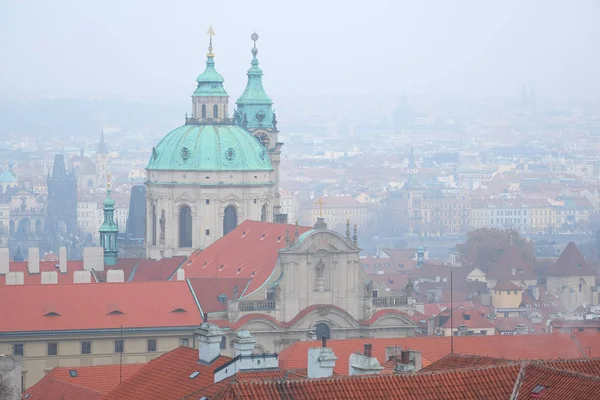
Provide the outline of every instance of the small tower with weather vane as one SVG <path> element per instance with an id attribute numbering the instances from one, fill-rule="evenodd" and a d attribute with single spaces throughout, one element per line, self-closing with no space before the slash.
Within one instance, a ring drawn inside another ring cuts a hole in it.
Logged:
<path id="1" fill-rule="evenodd" d="M 104 220 L 99 229 L 100 237 L 100 243 L 104 250 L 104 265 L 116 265 L 117 261 L 118 252 L 117 237 L 119 229 L 114 220 L 115 201 L 111 197 L 111 187 L 110 174 L 108 175 L 107 196 L 103 202 L 104 210 Z"/>

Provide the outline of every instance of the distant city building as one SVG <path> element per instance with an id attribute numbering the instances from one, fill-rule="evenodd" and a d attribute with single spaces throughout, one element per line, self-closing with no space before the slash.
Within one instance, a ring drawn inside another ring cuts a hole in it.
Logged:
<path id="1" fill-rule="evenodd" d="M 67 245 L 70 247 L 74 245 L 74 236 L 78 234 L 77 223 L 77 179 L 74 171 L 67 172 L 63 154 L 56 154 L 54 161 L 53 170 L 47 181 L 48 191 L 45 230 L 48 240 L 48 248 L 56 252 L 61 245 Z M 71 255 L 75 255 L 71 248 L 69 250 Z"/>

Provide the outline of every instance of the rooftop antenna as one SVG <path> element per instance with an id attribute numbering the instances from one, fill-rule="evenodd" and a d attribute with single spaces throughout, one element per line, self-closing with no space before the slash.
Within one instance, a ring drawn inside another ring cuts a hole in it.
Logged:
<path id="1" fill-rule="evenodd" d="M 124 346 L 123 337 L 123 325 L 121 325 L 120 328 L 120 342 L 121 346 L 120 350 L 120 359 L 119 378 L 119 384 L 122 384 L 122 377 L 123 357 Z"/>
<path id="2" fill-rule="evenodd" d="M 451 321 L 451 355 L 455 354 L 454 353 L 454 341 L 453 320 L 453 271 L 450 271 L 450 287 L 451 313 L 450 317 Z"/>

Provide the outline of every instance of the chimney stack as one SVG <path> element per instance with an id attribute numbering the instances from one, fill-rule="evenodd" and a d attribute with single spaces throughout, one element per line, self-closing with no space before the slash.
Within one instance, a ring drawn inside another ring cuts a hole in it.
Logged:
<path id="1" fill-rule="evenodd" d="M 104 249 L 101 247 L 84 247 L 83 252 L 83 264 L 84 270 L 91 271 L 91 270 L 100 271 L 104 271 Z"/>
<path id="2" fill-rule="evenodd" d="M 63 274 L 67 273 L 67 251 L 66 247 L 60 247 L 59 250 L 59 270 L 61 274 Z"/>
<path id="3" fill-rule="evenodd" d="M 41 284 L 57 284 L 58 282 L 58 275 L 57 271 L 43 271 L 41 274 Z"/>
<path id="4" fill-rule="evenodd" d="M 376 358 L 372 356 L 372 344 L 364 344 L 363 354 L 357 353 L 351 354 L 349 362 L 349 375 L 360 375 L 379 374 L 383 369 L 379 362 Z"/>
<path id="5" fill-rule="evenodd" d="M 253 352 L 256 343 L 256 339 L 252 336 L 248 330 L 241 330 L 236 333 L 236 337 L 234 341 L 234 357 L 239 355 L 244 356 L 251 356 Z"/>
<path id="6" fill-rule="evenodd" d="M 194 331 L 198 342 L 199 358 L 199 362 L 206 364 L 210 364 L 220 356 L 220 348 L 221 338 L 223 335 L 222 331 L 214 324 L 207 322 L 205 316 L 205 321 Z"/>
<path id="7" fill-rule="evenodd" d="M 15 271 L 13 272 L 8 272 L 5 277 L 5 284 L 8 285 L 23 285 L 24 283 L 24 272 L 22 271 Z"/>
<path id="8" fill-rule="evenodd" d="M 9 250 L 8 248 L 0 248 L 0 274 L 6 274 L 10 271 L 10 267 Z"/>
<path id="9" fill-rule="evenodd" d="M 91 283 L 91 275 L 90 271 L 84 270 L 82 271 L 74 271 L 73 278 L 73 283 Z"/>
<path id="10" fill-rule="evenodd" d="M 176 273 L 176 280 L 179 281 L 184 281 L 185 279 L 185 270 L 183 268 L 179 268 Z"/>
<path id="11" fill-rule="evenodd" d="M 40 272 L 40 258 L 39 249 L 34 247 L 30 247 L 29 249 L 28 247 L 28 272 L 31 274 L 36 274 Z"/>
<path id="12" fill-rule="evenodd" d="M 124 282 L 124 271 L 119 269 L 112 269 L 107 271 L 107 275 L 106 276 L 107 282 L 113 283 L 117 283 Z"/>
<path id="13" fill-rule="evenodd" d="M 326 347 L 326 337 L 322 336 L 322 347 L 316 348 L 309 348 L 308 353 L 308 378 L 323 378 L 332 376 L 337 358 L 331 349 Z"/>

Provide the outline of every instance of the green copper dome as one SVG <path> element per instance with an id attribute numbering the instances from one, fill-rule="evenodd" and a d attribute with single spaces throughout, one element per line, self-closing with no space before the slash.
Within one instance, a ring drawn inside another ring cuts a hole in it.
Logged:
<path id="1" fill-rule="evenodd" d="M 224 78 L 217 72 L 215 68 L 214 55 L 209 54 L 206 63 L 206 68 L 203 73 L 198 76 L 196 80 L 197 82 L 197 87 L 192 96 L 229 96 L 223 86 Z"/>
<path id="2" fill-rule="evenodd" d="M 272 170 L 270 159 L 262 145 L 247 131 L 241 127 L 231 124 L 216 124 L 212 125 L 188 124 L 179 127 L 167 134 L 153 150 L 146 169 L 153 170 L 234 171 L 244 170 L 255 171 L 268 171 Z"/>

